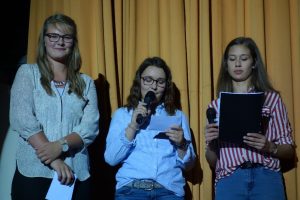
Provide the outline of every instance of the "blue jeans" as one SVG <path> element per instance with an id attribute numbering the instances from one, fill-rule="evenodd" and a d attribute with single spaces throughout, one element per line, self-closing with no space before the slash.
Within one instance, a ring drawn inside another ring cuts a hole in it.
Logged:
<path id="1" fill-rule="evenodd" d="M 184 197 L 180 197 L 175 195 L 173 192 L 168 190 L 164 188 L 157 188 L 150 190 L 138 189 L 130 187 L 124 186 L 122 187 L 116 191 L 115 196 L 115 200 L 184 200 Z"/>
<path id="2" fill-rule="evenodd" d="M 284 188 L 282 173 L 273 171 L 262 167 L 258 167 L 256 168 L 242 169 L 238 168 L 235 172 L 227 177 L 222 178 L 216 185 L 216 189 L 215 193 L 216 197 L 216 200 L 286 200 Z"/>

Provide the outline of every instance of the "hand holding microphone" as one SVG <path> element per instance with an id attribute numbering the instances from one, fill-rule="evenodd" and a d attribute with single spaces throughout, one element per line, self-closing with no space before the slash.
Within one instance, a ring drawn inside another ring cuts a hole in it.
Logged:
<path id="1" fill-rule="evenodd" d="M 136 131 L 140 129 L 140 127 L 144 125 L 145 121 L 147 120 L 150 115 L 149 116 L 148 111 L 151 107 L 151 104 L 154 104 L 156 101 L 156 97 L 154 92 L 152 91 L 148 91 L 150 92 L 147 92 L 144 98 L 144 102 L 139 104 L 134 110 L 133 113 L 131 120 L 131 122 L 128 126 L 126 130 L 131 130 L 129 131 L 130 132 L 126 131 L 126 137 L 130 140 L 128 141 L 132 141 L 135 136 Z M 147 115 L 143 114 L 147 111 Z"/>
<path id="2" fill-rule="evenodd" d="M 207 144 L 209 144 L 219 137 L 219 131 L 218 126 L 214 123 L 216 123 L 215 118 L 216 120 L 216 111 L 215 109 L 210 107 L 210 108 L 207 109 L 206 113 L 207 119 L 209 124 L 206 126 L 205 133 L 205 140 Z"/>
<path id="3" fill-rule="evenodd" d="M 145 106 L 147 110 L 149 110 L 151 105 L 152 104 L 156 101 L 156 97 L 154 92 L 152 91 L 148 91 L 145 96 L 144 99 L 144 103 L 146 104 Z M 145 122 L 149 115 L 145 116 L 141 115 L 143 114 L 138 114 L 136 119 L 136 123 L 140 126 L 141 125 Z"/>
<path id="4" fill-rule="evenodd" d="M 211 124 L 215 123 L 216 116 L 216 112 L 214 108 L 210 107 L 209 107 L 206 112 L 206 114 L 209 124 Z"/>

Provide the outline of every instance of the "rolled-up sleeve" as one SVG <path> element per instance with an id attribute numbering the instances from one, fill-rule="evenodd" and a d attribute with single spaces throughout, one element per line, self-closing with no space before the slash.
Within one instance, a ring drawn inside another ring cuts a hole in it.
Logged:
<path id="1" fill-rule="evenodd" d="M 129 154 L 131 149 L 135 146 L 135 143 L 136 139 L 132 140 L 134 141 L 129 141 L 125 136 L 125 131 L 126 127 L 130 121 L 130 117 L 128 113 L 129 112 L 126 112 L 124 108 L 120 108 L 114 112 L 110 125 L 109 131 L 108 134 L 106 141 L 106 149 L 104 154 L 105 160 L 106 162 L 112 166 L 114 166 L 118 164 L 124 160 Z"/>
<path id="2" fill-rule="evenodd" d="M 98 108 L 97 98 L 97 94 L 96 90 L 95 85 L 92 79 L 88 79 L 88 81 L 86 81 L 86 91 L 87 89 L 85 96 L 86 106 L 84 107 L 83 114 L 80 124 L 76 126 L 73 128 L 73 132 L 77 133 L 81 137 L 83 141 L 85 146 L 87 146 L 92 143 L 98 134 L 99 132 L 99 118 L 100 116 Z"/>
<path id="3" fill-rule="evenodd" d="M 288 116 L 287 110 L 284 103 L 279 95 L 277 95 L 277 101 L 272 112 L 272 118 L 271 122 L 270 130 L 274 130 L 269 134 L 274 134 L 274 136 L 279 144 L 293 144 L 292 131 L 292 129 L 289 121 Z"/>
<path id="4" fill-rule="evenodd" d="M 25 64 L 20 67 L 17 72 L 13 83 L 11 91 L 10 108 L 10 122 L 11 128 L 20 134 L 20 136 L 26 140 L 31 136 L 43 130 L 35 115 L 34 108 L 33 94 L 34 88 L 34 75 L 33 70 L 29 65 Z"/>

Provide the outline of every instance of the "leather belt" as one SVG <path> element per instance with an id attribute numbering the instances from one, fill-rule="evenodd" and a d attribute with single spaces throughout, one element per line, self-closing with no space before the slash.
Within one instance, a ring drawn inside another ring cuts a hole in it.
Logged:
<path id="1" fill-rule="evenodd" d="M 126 185 L 128 187 L 130 187 L 138 189 L 148 190 L 152 190 L 156 188 L 163 188 L 163 186 L 155 181 L 146 179 L 142 179 L 140 180 L 135 180 Z"/>
<path id="2" fill-rule="evenodd" d="M 248 169 L 253 168 L 262 167 L 263 165 L 259 163 L 253 163 L 249 161 L 247 161 L 243 163 L 239 166 L 239 168 L 244 169 Z"/>

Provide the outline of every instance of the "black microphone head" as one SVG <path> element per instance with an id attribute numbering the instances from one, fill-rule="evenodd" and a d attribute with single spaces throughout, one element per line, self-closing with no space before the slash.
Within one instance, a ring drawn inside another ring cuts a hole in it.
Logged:
<path id="1" fill-rule="evenodd" d="M 145 96 L 144 99 L 144 104 L 145 102 L 148 106 L 149 105 L 156 100 L 156 97 L 154 92 L 152 91 L 148 91 Z"/>
<path id="2" fill-rule="evenodd" d="M 215 123 L 216 114 L 216 110 L 214 108 L 210 107 L 209 107 L 206 112 L 206 114 L 209 124 L 214 123 Z"/>
<path id="3" fill-rule="evenodd" d="M 145 96 L 144 99 L 144 103 L 146 103 L 145 107 L 148 109 L 152 107 L 151 106 L 155 101 L 156 103 L 156 97 L 154 92 L 152 91 L 148 91 Z M 146 121 L 147 117 L 144 117 L 140 114 L 139 114 L 136 119 L 136 122 L 140 125 L 144 123 Z"/>

